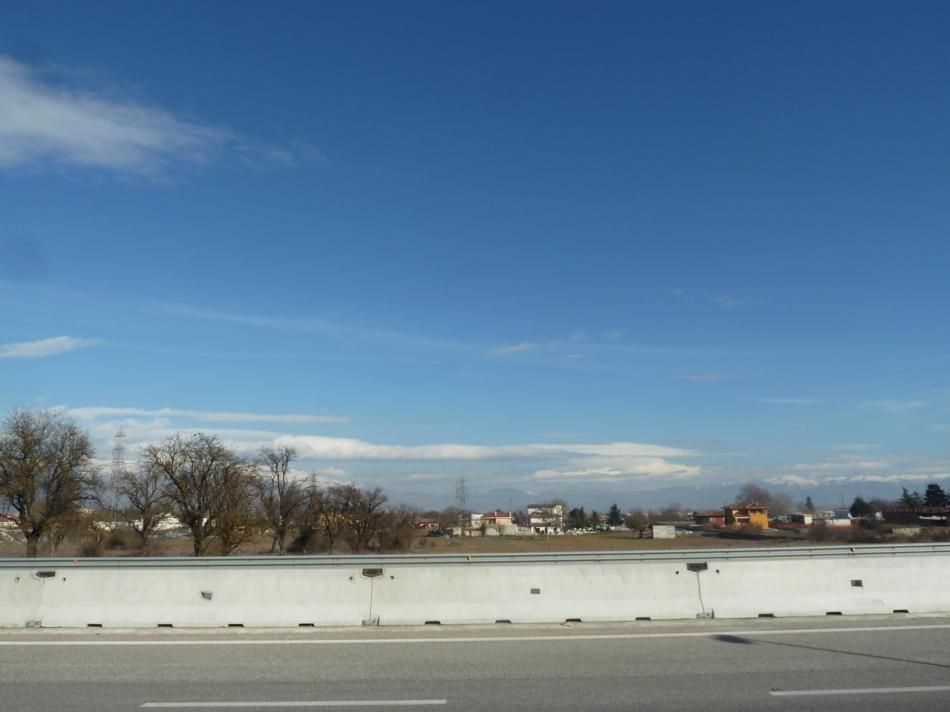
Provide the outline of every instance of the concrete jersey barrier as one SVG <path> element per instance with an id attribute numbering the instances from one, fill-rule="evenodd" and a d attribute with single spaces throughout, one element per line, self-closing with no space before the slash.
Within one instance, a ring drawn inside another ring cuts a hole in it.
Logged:
<path id="1" fill-rule="evenodd" d="M 0 627 L 157 627 L 267 627 L 446 624 L 461 623 L 663 620 L 709 617 L 729 618 L 906 612 L 950 613 L 950 544 L 633 552 L 454 555 L 86 559 L 0 559 Z"/>

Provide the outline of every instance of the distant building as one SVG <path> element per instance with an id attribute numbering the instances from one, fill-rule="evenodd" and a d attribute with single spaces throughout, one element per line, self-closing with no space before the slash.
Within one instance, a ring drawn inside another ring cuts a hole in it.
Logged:
<path id="1" fill-rule="evenodd" d="M 950 519 L 950 507 L 919 507 L 917 508 L 898 508 L 883 511 L 883 518 L 886 523 L 925 526 L 947 526 Z"/>
<path id="2" fill-rule="evenodd" d="M 741 527 L 757 527 L 765 529 L 769 528 L 768 511 L 768 507 L 762 506 L 754 502 L 729 505 L 724 508 L 724 518 L 726 526 Z"/>
<path id="3" fill-rule="evenodd" d="M 511 512 L 494 511 L 481 514 L 481 524 L 493 527 L 500 527 L 513 524 L 513 517 Z"/>
<path id="4" fill-rule="evenodd" d="M 725 515 L 723 510 L 713 510 L 704 512 L 694 512 L 692 516 L 694 523 L 698 525 L 720 527 L 725 525 Z"/>
<path id="5" fill-rule="evenodd" d="M 814 519 L 812 513 L 797 513 L 780 515 L 772 521 L 778 526 L 797 527 L 807 527 L 813 525 Z"/>
<path id="6" fill-rule="evenodd" d="M 852 526 L 852 519 L 847 509 L 835 509 L 831 510 L 819 510 L 814 513 L 813 518 L 813 522 L 814 526 L 818 526 L 838 528 L 847 528 Z"/>
<path id="7" fill-rule="evenodd" d="M 424 518 L 416 521 L 416 527 L 423 530 L 430 531 L 435 531 L 440 529 L 439 520 L 432 518 Z"/>
<path id="8" fill-rule="evenodd" d="M 529 526 L 535 534 L 557 534 L 564 530 L 564 516 L 563 505 L 559 503 L 550 503 L 548 504 L 529 504 L 527 510 L 529 521 Z"/>

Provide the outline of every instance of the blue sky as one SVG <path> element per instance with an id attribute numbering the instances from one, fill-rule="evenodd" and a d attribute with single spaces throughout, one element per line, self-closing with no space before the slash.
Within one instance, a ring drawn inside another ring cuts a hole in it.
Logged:
<path id="1" fill-rule="evenodd" d="M 105 458 L 113 432 L 123 426 L 133 448 L 176 431 L 211 430 L 246 451 L 278 441 L 299 448 L 301 469 L 450 501 L 459 475 L 483 493 L 506 488 L 583 503 L 587 492 L 608 490 L 630 507 L 642 491 L 761 480 L 818 492 L 826 484 L 921 483 L 950 477 L 950 289 L 948 285 L 950 205 L 950 45 L 944 40 L 950 9 L 943 3 L 676 4 L 574 3 L 97 3 L 93 6 L 39 2 L 0 9 L 0 407 L 60 407 L 91 429 Z"/>

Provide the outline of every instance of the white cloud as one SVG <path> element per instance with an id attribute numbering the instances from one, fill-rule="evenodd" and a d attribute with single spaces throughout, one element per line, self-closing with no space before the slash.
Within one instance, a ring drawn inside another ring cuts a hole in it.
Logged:
<path id="1" fill-rule="evenodd" d="M 699 456 L 699 452 L 694 450 L 657 445 L 631 442 L 612 442 L 606 443 L 541 444 L 526 446 L 539 450 L 556 451 L 560 453 L 622 458 L 682 457 L 690 457 Z"/>
<path id="2" fill-rule="evenodd" d="M 217 435 L 224 444 L 250 457 L 263 447 L 288 446 L 296 449 L 300 462 L 313 468 L 300 474 L 301 478 L 313 471 L 327 480 L 340 481 L 365 476 L 366 466 L 356 466 L 353 474 L 339 466 L 346 462 L 384 463 L 382 467 L 374 463 L 374 477 L 399 478 L 385 463 L 416 462 L 466 463 L 466 468 L 481 462 L 483 468 L 495 468 L 494 462 L 508 462 L 504 468 L 515 480 L 594 481 L 616 482 L 631 479 L 663 478 L 676 479 L 697 476 L 702 469 L 697 465 L 679 463 L 677 459 L 701 456 L 699 451 L 661 445 L 623 441 L 603 443 L 570 442 L 566 443 L 487 445 L 444 443 L 411 445 L 375 443 L 359 439 L 241 428 L 201 427 L 194 422 L 249 422 L 256 421 L 298 425 L 324 416 L 240 413 L 165 408 L 157 409 L 100 407 L 96 408 L 63 408 L 65 414 L 85 421 L 99 452 L 106 453 L 111 450 L 115 433 L 120 429 L 126 434 L 128 461 L 134 461 L 141 447 L 180 433 L 185 436 L 203 430 Z M 423 482 L 437 476 L 417 471 L 401 479 Z M 451 477 L 452 466 L 448 465 L 440 477 Z"/>
<path id="3" fill-rule="evenodd" d="M 59 336 L 30 342 L 0 344 L 0 358 L 25 358 L 30 359 L 43 358 L 91 346 L 97 342 L 92 339 L 85 339 L 68 336 Z"/>
<path id="4" fill-rule="evenodd" d="M 544 468 L 534 472 L 533 479 L 551 481 L 584 481 L 613 482 L 635 479 L 668 478 L 676 479 L 697 476 L 702 471 L 699 466 L 672 462 L 667 458 L 693 457 L 699 455 L 698 451 L 650 444 L 627 442 L 614 442 L 602 444 L 592 443 L 547 445 L 534 447 L 551 451 L 567 458 L 565 466 L 560 468 Z"/>
<path id="5" fill-rule="evenodd" d="M 636 479 L 663 478 L 688 478 L 700 474 L 700 467 L 675 463 L 656 458 L 621 462 L 617 463 L 613 466 L 594 466 L 575 469 L 544 469 L 534 472 L 533 479 L 547 481 L 585 481 L 608 482 Z"/>
<path id="6" fill-rule="evenodd" d="M 544 452 L 531 445 L 495 446 L 466 445 L 462 444 L 400 445 L 377 444 L 353 438 L 344 438 L 313 435 L 284 435 L 277 439 L 277 445 L 294 447 L 303 458 L 339 460 L 373 460 L 406 461 L 518 459 L 543 456 Z"/>
<path id="7" fill-rule="evenodd" d="M 345 484 L 350 480 L 347 480 L 345 471 L 339 468 L 330 467 L 317 470 L 308 470 L 297 468 L 290 468 L 289 475 L 291 479 L 299 482 L 308 484 L 312 483 L 324 487 L 331 485 Z"/>
<path id="8" fill-rule="evenodd" d="M 505 346 L 492 351 L 492 355 L 501 356 L 530 350 L 536 346 L 533 342 L 522 342 L 506 346 Z"/>
<path id="9" fill-rule="evenodd" d="M 97 92 L 72 88 L 52 83 L 42 74 L 7 57 L 0 56 L 0 167 L 24 166 L 34 168 L 48 164 L 104 169 L 135 175 L 158 175 L 169 163 L 178 162 L 201 165 L 210 163 L 227 150 L 245 162 L 285 165 L 294 161 L 293 153 L 285 150 L 256 144 L 227 129 L 180 118 L 162 109 L 126 98 L 116 98 Z"/>
<path id="10" fill-rule="evenodd" d="M 788 486 L 814 487 L 819 485 L 819 479 L 812 477 L 804 477 L 796 475 L 783 475 L 770 478 L 764 482 L 775 485 Z"/>
<path id="11" fill-rule="evenodd" d="M 191 419 L 203 422 L 252 422 L 312 424 L 338 424 L 350 422 L 347 417 L 303 414 L 267 414 L 244 412 L 210 411 L 169 408 L 149 409 L 122 407 L 84 407 L 72 408 L 63 406 L 59 408 L 67 416 L 83 419 L 96 419 L 106 417 L 136 417 L 181 418 Z"/>

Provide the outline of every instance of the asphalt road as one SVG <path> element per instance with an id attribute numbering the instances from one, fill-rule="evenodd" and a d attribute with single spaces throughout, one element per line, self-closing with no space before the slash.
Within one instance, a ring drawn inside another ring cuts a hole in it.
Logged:
<path id="1" fill-rule="evenodd" d="M 638 623 L 606 625 L 316 629 L 286 632 L 239 630 L 126 632 L 81 630 L 76 632 L 0 630 L 0 709 L 22 712 L 239 709 L 518 710 L 705 710 L 921 710 L 950 709 L 950 617 L 874 617 L 870 618 Z"/>

